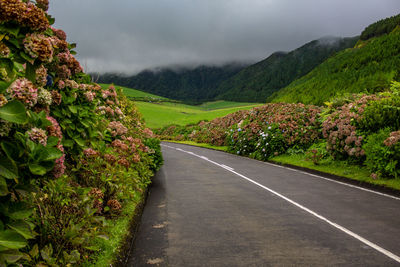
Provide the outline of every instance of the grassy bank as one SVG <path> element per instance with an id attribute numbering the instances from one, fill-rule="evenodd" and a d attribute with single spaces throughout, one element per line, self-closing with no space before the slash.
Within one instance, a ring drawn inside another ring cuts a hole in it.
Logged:
<path id="1" fill-rule="evenodd" d="M 251 103 L 246 103 L 227 101 L 223 101 L 219 101 L 207 102 L 200 105 L 188 105 L 179 103 L 167 102 L 155 103 L 157 102 L 135 101 L 136 106 L 144 119 L 147 127 L 155 129 L 174 124 L 183 126 L 189 124 L 195 124 L 203 120 L 212 120 L 240 110 L 248 110 L 254 107 L 262 105 L 263 104 Z M 129 97 L 140 97 L 167 100 L 167 98 L 162 97 L 137 90 L 120 86 L 116 86 L 116 88 L 121 88 L 124 94 Z M 101 84 L 102 87 L 107 88 L 109 84 Z"/>

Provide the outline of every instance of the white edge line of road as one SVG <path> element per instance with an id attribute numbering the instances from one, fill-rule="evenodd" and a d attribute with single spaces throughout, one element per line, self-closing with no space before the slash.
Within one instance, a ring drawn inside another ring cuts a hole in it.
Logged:
<path id="1" fill-rule="evenodd" d="M 369 189 L 354 185 L 343 182 L 338 181 L 325 177 L 319 175 L 313 174 L 288 167 L 279 165 L 280 164 L 275 164 L 267 162 L 262 162 L 268 165 L 277 167 L 304 174 L 321 179 L 335 183 L 340 184 L 345 186 L 355 188 L 364 191 L 372 193 L 390 198 L 397 200 L 400 200 L 400 198 L 387 194 L 379 192 Z"/>
<path id="2" fill-rule="evenodd" d="M 198 155 L 192 152 L 166 145 L 161 145 L 163 146 L 177 150 L 197 157 L 209 162 L 222 168 L 260 187 L 281 198 L 285 200 L 295 206 L 325 222 L 329 224 L 339 230 L 349 235 L 363 243 L 378 251 L 383 254 L 399 263 L 400 263 L 400 257 L 393 253 L 383 248 L 355 233 L 342 226 L 331 221 L 326 218 L 294 201 L 275 191 L 247 177 L 235 171 L 230 167 L 213 161 L 203 156 Z M 277 166 L 272 164 L 270 165 Z M 293 169 L 287 168 L 291 170 Z"/>

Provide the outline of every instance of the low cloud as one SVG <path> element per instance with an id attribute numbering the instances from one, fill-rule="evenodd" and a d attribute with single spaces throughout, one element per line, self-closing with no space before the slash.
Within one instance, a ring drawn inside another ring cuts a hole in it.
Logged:
<path id="1" fill-rule="evenodd" d="M 396 0 L 358 0 L 246 0 L 112 0 L 52 0 L 49 13 L 56 18 L 55 27 L 64 29 L 68 36 L 68 41 L 77 43 L 78 58 L 88 72 L 96 71 L 100 72 L 113 71 L 128 73 L 134 73 L 144 69 L 175 64 L 220 64 L 233 61 L 257 61 L 265 58 L 275 51 L 290 51 L 310 41 L 325 36 L 340 36 L 345 37 L 358 35 L 369 24 L 380 19 L 397 14 L 400 10 L 400 1 Z"/>

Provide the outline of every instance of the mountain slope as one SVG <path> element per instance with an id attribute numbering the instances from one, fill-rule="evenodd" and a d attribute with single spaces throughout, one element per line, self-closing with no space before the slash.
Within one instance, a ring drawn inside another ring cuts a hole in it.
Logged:
<path id="1" fill-rule="evenodd" d="M 400 70 L 400 27 L 398 26 L 400 22 L 400 17 L 396 16 L 375 23 L 366 28 L 362 34 L 364 40 L 360 40 L 355 47 L 341 52 L 327 60 L 303 77 L 295 81 L 269 98 L 268 101 L 277 102 L 298 102 L 315 104 L 319 105 L 335 96 L 346 93 L 356 93 L 366 91 L 371 93 L 383 90 L 389 87 L 391 80 L 399 78 Z"/>
<path id="2" fill-rule="evenodd" d="M 126 77 L 119 74 L 104 74 L 99 76 L 98 82 L 103 83 L 114 83 L 118 85 L 133 88 L 172 99 L 181 100 L 188 103 L 197 103 L 212 100 L 216 97 L 216 89 L 222 81 L 229 78 L 237 73 L 246 66 L 242 64 L 229 64 L 222 66 L 201 66 L 194 68 L 180 67 L 182 68 L 164 68 L 156 70 L 145 70 L 136 75 Z"/>
<path id="3" fill-rule="evenodd" d="M 344 49 L 354 46 L 358 39 L 358 36 L 353 38 L 324 38 L 310 42 L 295 50 L 288 53 L 282 52 L 276 52 L 264 60 L 248 67 L 244 69 L 234 76 L 224 81 L 217 89 L 218 95 L 218 99 L 237 101 L 246 101 L 265 102 L 266 98 L 276 91 L 286 86 L 296 79 L 301 77 L 306 74 L 333 54 Z"/>

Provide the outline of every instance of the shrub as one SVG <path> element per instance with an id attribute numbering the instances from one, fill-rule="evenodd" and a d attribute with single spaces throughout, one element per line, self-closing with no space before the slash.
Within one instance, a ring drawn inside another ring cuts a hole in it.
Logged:
<path id="1" fill-rule="evenodd" d="M 319 165 L 320 161 L 328 156 L 328 153 L 326 147 L 327 147 L 327 143 L 325 141 L 321 141 L 312 145 L 306 152 L 306 160 L 308 160 L 312 161 L 315 165 Z"/>
<path id="2" fill-rule="evenodd" d="M 400 173 L 400 131 L 392 132 L 389 128 L 385 128 L 376 133 L 369 136 L 364 146 L 363 147 L 365 151 L 366 155 L 366 159 L 365 163 L 371 172 L 375 174 L 379 177 L 398 178 Z"/>
<path id="3" fill-rule="evenodd" d="M 83 256 L 90 257 L 97 248 L 91 245 L 92 240 L 106 231 L 105 219 L 116 216 L 128 199 L 144 189 L 150 182 L 152 171 L 157 169 L 162 160 L 159 153 L 155 157 L 157 146 L 155 140 L 147 142 L 156 148 L 151 149 L 145 145 L 147 139 L 155 136 L 143 125 L 134 105 L 112 86 L 105 90 L 91 81 L 91 77 L 84 73 L 72 50 L 75 46 L 66 42 L 66 36 L 63 31 L 49 26 L 55 21 L 46 13 L 48 1 L 7 0 L 0 3 L 0 231 L 2 242 L 0 246 L 0 266 L 14 264 L 27 266 L 38 265 L 63 266 L 78 265 L 84 261 Z"/>

